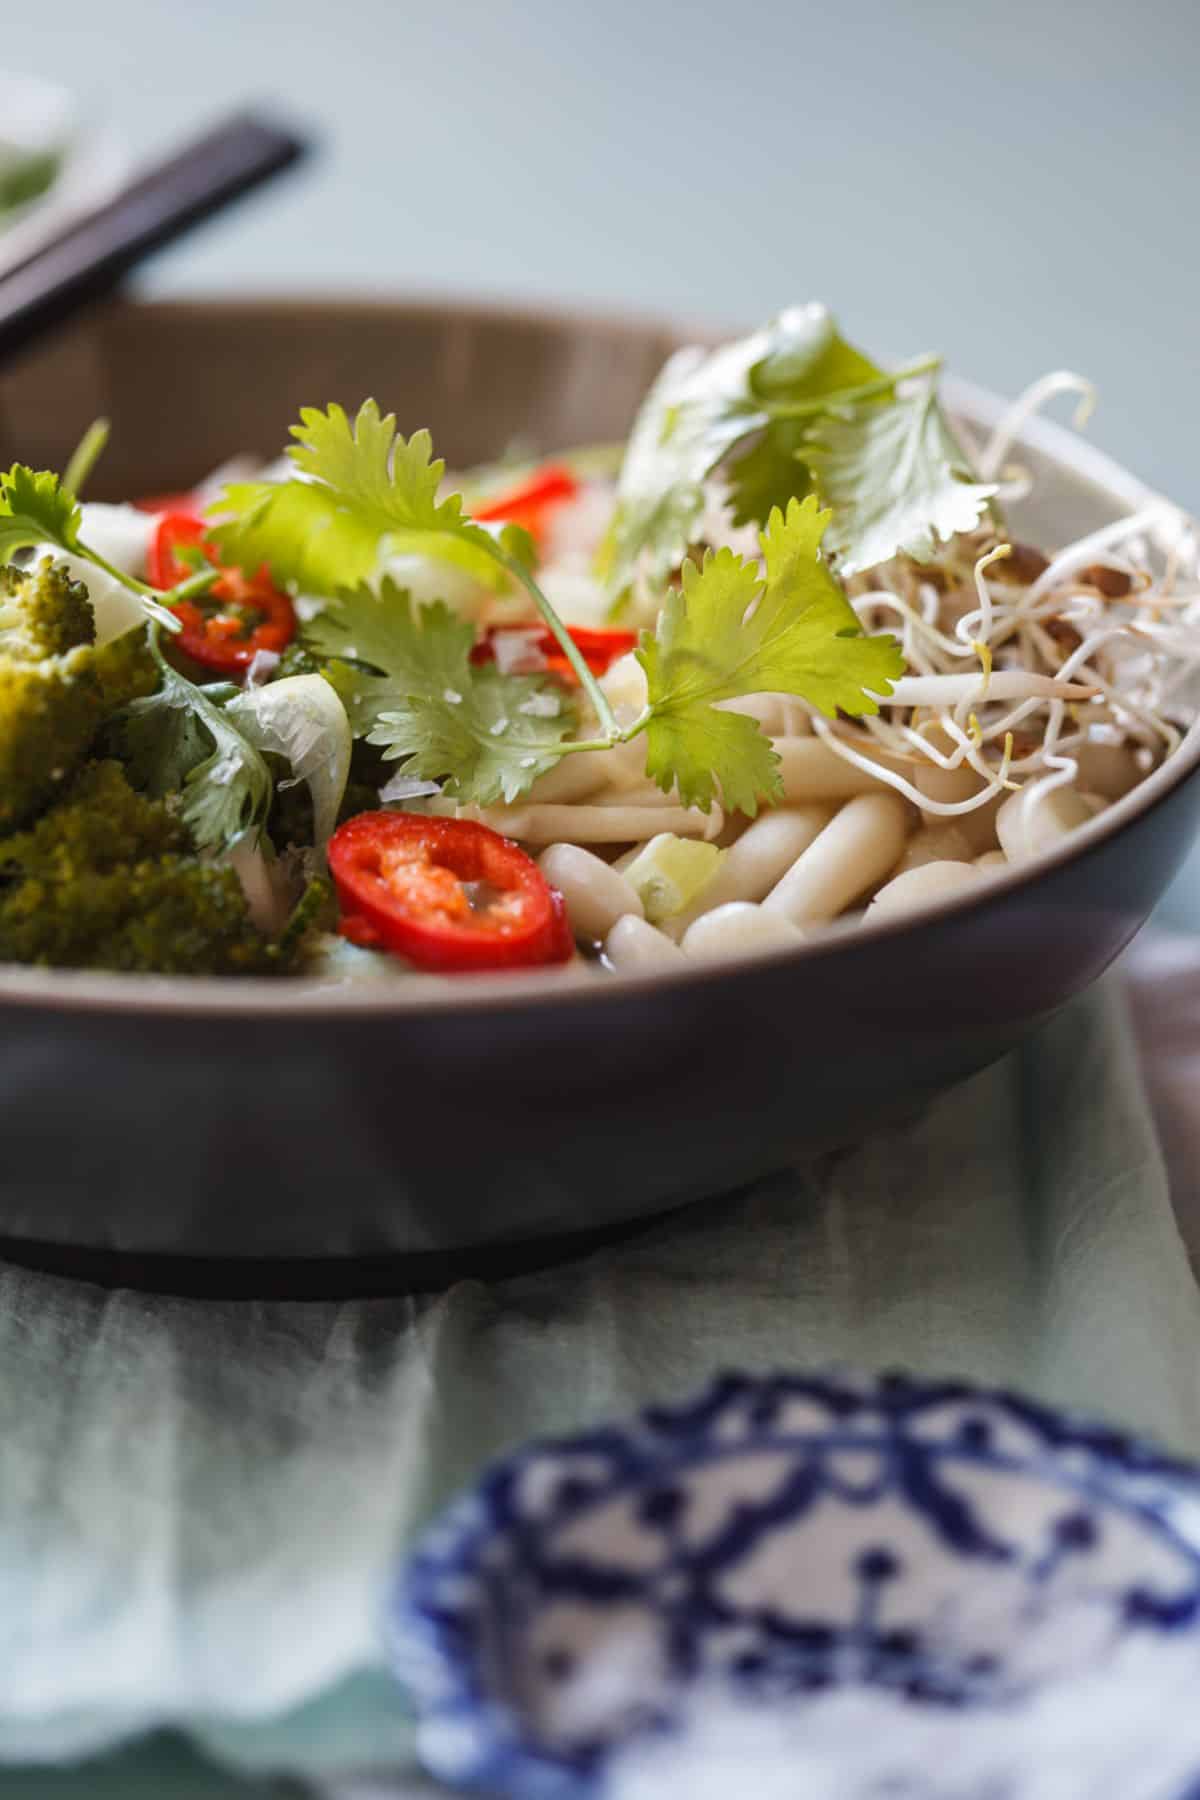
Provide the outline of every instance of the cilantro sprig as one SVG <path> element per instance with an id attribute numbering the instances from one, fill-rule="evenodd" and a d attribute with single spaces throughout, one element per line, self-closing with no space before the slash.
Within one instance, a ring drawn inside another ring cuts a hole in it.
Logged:
<path id="1" fill-rule="evenodd" d="M 421 429 L 407 440 L 398 432 L 394 415 L 381 415 L 374 400 L 366 400 L 352 423 L 342 407 L 303 408 L 289 453 L 299 478 L 282 482 L 229 485 L 212 510 L 217 521 L 212 533 L 222 559 L 253 571 L 266 562 L 276 579 L 311 593 L 330 595 L 365 581 L 377 571 L 382 548 L 424 554 L 462 566 L 490 585 L 522 584 L 563 651 L 607 732 L 617 733 L 616 723 L 603 693 L 567 631 L 531 573 L 528 534 L 509 526 L 495 532 L 468 518 L 460 495 L 438 498 L 446 464 L 433 458 L 430 432 Z"/>
<path id="2" fill-rule="evenodd" d="M 215 508 L 212 536 L 223 559 L 253 569 L 267 562 L 276 577 L 309 593 L 326 595 L 368 579 L 376 569 L 382 543 L 397 552 L 415 551 L 464 568 L 484 585 L 508 585 L 495 554 L 496 538 L 465 516 L 460 496 L 437 498 L 445 464 L 433 460 L 430 433 L 419 430 L 407 441 L 397 431 L 394 415 L 381 416 L 375 401 L 366 401 L 352 422 L 341 407 L 303 408 L 288 455 L 298 476 L 283 482 L 259 481 L 228 485 Z"/>
<path id="3" fill-rule="evenodd" d="M 708 809 L 715 798 L 753 817 L 760 801 L 782 797 L 777 755 L 756 720 L 718 708 L 720 702 L 765 692 L 795 694 L 831 717 L 839 709 L 857 714 L 874 712 L 905 664 L 894 639 L 863 636 L 853 609 L 821 558 L 821 547 L 831 516 L 810 496 L 773 511 L 760 539 L 764 569 L 726 548 L 707 553 L 701 563 L 684 562 L 681 586 L 668 597 L 656 634 L 644 633 L 637 656 L 647 676 L 648 708 L 639 726 L 648 738 L 647 773 L 666 791 L 676 787 L 683 803 Z"/>
<path id="4" fill-rule="evenodd" d="M 0 565 L 9 562 L 16 551 L 48 543 L 93 564 L 138 597 L 148 620 L 152 620 L 171 632 L 179 632 L 180 622 L 150 586 L 115 566 L 80 539 L 82 512 L 75 494 L 54 472 L 36 471 L 22 464 L 15 464 L 0 477 Z"/>
<path id="5" fill-rule="evenodd" d="M 153 796 L 181 793 L 180 814 L 200 851 L 223 852 L 264 827 L 273 795 L 273 781 L 266 762 L 222 710 L 222 702 L 239 691 L 233 686 L 216 684 L 204 689 L 185 678 L 163 657 L 156 622 L 149 627 L 149 643 L 159 669 L 161 684 L 154 694 L 130 703 L 108 728 L 137 786 Z"/>
<path id="6" fill-rule="evenodd" d="M 342 698 L 356 734 L 378 747 L 408 775 L 444 781 L 447 796 L 483 805 L 514 801 L 559 760 L 562 744 L 576 720 L 560 686 L 540 677 L 504 675 L 492 664 L 472 665 L 475 628 L 440 602 L 417 609 L 407 593 L 386 580 L 378 594 L 364 586 L 345 595 L 307 626 L 306 641 L 318 653 L 335 659 L 325 673 Z"/>
<path id="7" fill-rule="evenodd" d="M 716 800 L 753 815 L 762 801 L 781 797 L 778 757 L 755 720 L 721 708 L 721 702 L 763 692 L 789 693 L 829 714 L 874 712 L 905 665 L 893 639 L 863 636 L 853 609 L 823 560 L 821 546 L 830 518 L 811 497 L 774 511 L 761 537 L 762 565 L 726 548 L 683 566 L 682 585 L 668 596 L 656 633 L 643 632 L 637 655 L 647 678 L 647 704 L 637 719 L 592 738 L 570 739 L 575 720 L 556 683 L 471 663 L 474 628 L 441 603 L 419 607 L 392 581 L 343 593 L 304 629 L 307 647 L 329 660 L 325 672 L 344 702 L 354 729 L 410 775 L 444 782 L 446 796 L 468 804 L 513 803 L 563 757 L 647 737 L 647 774 L 684 803 L 708 810 Z"/>
<path id="8" fill-rule="evenodd" d="M 935 541 L 975 525 L 995 489 L 975 482 L 937 402 L 934 382 L 941 359 L 926 356 L 894 371 L 883 370 L 841 337 L 824 306 L 791 307 L 763 329 L 714 351 L 682 350 L 669 361 L 639 412 L 619 479 L 617 503 L 603 570 L 618 602 L 640 578 L 653 591 L 694 543 L 710 476 L 723 469 L 735 523 L 766 525 L 774 509 L 813 493 L 835 513 L 828 541 L 842 574 L 857 572 L 899 552 L 929 556 Z M 915 397 L 907 389 L 916 379 L 925 382 Z"/>
<path id="9" fill-rule="evenodd" d="M 720 701 L 765 691 L 793 693 L 828 713 L 873 711 L 903 664 L 891 639 L 864 639 L 852 609 L 821 557 L 821 540 L 830 520 L 812 498 L 769 509 L 761 542 L 765 568 L 728 550 L 683 570 L 683 587 L 666 600 L 658 635 L 644 634 L 638 655 L 647 676 L 648 706 L 630 725 L 620 726 L 599 683 L 513 543 L 469 518 L 460 496 L 439 497 L 444 470 L 424 430 L 406 440 L 370 400 L 352 422 L 340 407 L 303 409 L 290 454 L 298 474 L 282 483 L 235 484 L 217 502 L 214 533 L 222 559 L 257 569 L 265 560 L 276 579 L 333 597 L 306 629 L 307 646 L 330 661 L 327 674 L 344 701 L 355 730 L 413 777 L 443 781 L 448 797 L 483 805 L 515 801 L 561 758 L 647 737 L 647 772 L 667 790 L 676 786 L 685 803 L 709 808 L 717 797 L 748 812 L 780 792 L 774 752 L 754 721 L 720 710 Z M 573 669 L 598 727 L 596 736 L 570 739 L 573 720 L 546 683 L 471 662 L 474 628 L 441 603 L 419 608 L 396 583 L 366 584 L 378 572 L 384 543 L 453 561 L 469 555 L 521 582 Z M 807 389 L 890 390 L 891 381 L 817 320 L 807 317 L 762 333 L 749 366 L 745 347 L 733 347 L 728 363 L 730 395 L 757 364 L 759 385 L 794 410 Z M 680 415 L 676 428 L 694 435 L 696 421 Z"/>

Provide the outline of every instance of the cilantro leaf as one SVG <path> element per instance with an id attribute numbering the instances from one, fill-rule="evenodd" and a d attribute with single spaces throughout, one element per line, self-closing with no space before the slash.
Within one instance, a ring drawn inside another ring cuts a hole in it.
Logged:
<path id="1" fill-rule="evenodd" d="M 431 435 L 422 429 L 407 440 L 397 432 L 394 415 L 381 416 L 376 402 L 367 400 L 352 423 L 341 406 L 302 409 L 300 423 L 290 428 L 297 441 L 287 452 L 302 479 L 228 485 L 212 510 L 216 522 L 211 533 L 223 559 L 252 571 L 267 563 L 277 581 L 294 583 L 301 591 L 327 595 L 368 580 L 376 571 L 383 550 L 427 555 L 465 569 L 484 586 L 505 587 L 508 579 L 496 556 L 496 536 L 464 515 L 461 495 L 437 499 L 446 465 L 432 457 Z"/>
<path id="2" fill-rule="evenodd" d="M 615 596 L 627 592 L 640 572 L 650 584 L 657 584 L 679 563 L 692 542 L 704 505 L 703 483 L 726 454 L 746 435 L 765 423 L 765 415 L 750 406 L 749 373 L 761 350 L 758 337 L 707 354 L 695 349 L 680 350 L 670 358 L 647 395 L 633 427 L 618 483 L 616 507 L 603 559 L 603 571 Z"/>
<path id="3" fill-rule="evenodd" d="M 750 372 L 750 385 L 757 398 L 770 405 L 808 407 L 806 417 L 771 416 L 758 440 L 729 467 L 730 499 L 735 524 L 766 523 L 776 506 L 785 511 L 791 497 L 803 498 L 814 486 L 804 450 L 822 406 L 834 409 L 848 405 L 848 397 L 865 387 L 882 387 L 870 404 L 885 404 L 892 392 L 881 369 L 839 336 L 826 309 L 818 305 L 790 309 L 777 323 L 768 352 Z"/>
<path id="4" fill-rule="evenodd" d="M 978 482 L 939 405 L 932 383 L 925 388 L 884 408 L 864 408 L 845 419 L 829 418 L 820 425 L 819 439 L 807 452 L 823 502 L 834 512 L 826 547 L 837 555 L 840 574 L 849 574 L 876 566 L 902 552 L 923 563 L 934 557 L 937 542 L 975 529 L 997 487 Z"/>
<path id="5" fill-rule="evenodd" d="M 730 501 L 734 523 L 739 526 L 766 521 L 776 507 L 785 510 L 791 498 L 802 498 L 811 488 L 811 476 L 804 459 L 803 450 L 809 427 L 808 421 L 788 419 L 769 424 L 751 445 L 729 465 Z"/>
<path id="6" fill-rule="evenodd" d="M 905 664 L 891 637 L 863 637 L 852 607 L 822 561 L 821 542 L 830 519 L 811 496 L 773 513 L 761 538 L 765 573 L 727 548 L 706 555 L 701 565 L 684 563 L 681 588 L 668 596 L 655 637 L 645 634 L 637 654 L 647 678 L 649 708 L 647 773 L 665 790 L 677 787 L 682 803 L 708 809 L 719 793 L 725 807 L 755 815 L 760 798 L 777 799 L 781 792 L 774 751 L 754 719 L 716 709 L 719 702 L 762 692 L 797 694 L 827 714 L 877 712 L 876 695 L 886 695 Z"/>
<path id="7" fill-rule="evenodd" d="M 74 494 L 60 485 L 58 476 L 48 471 L 35 471 L 23 464 L 14 464 L 0 479 L 0 562 L 8 562 L 17 550 L 46 543 L 52 544 L 66 552 L 79 553 L 78 533 L 81 520 L 81 510 Z"/>
<path id="8" fill-rule="evenodd" d="M 737 523 L 766 522 L 772 508 L 809 492 L 812 477 L 796 454 L 805 436 L 792 419 L 774 419 L 771 408 L 788 405 L 808 407 L 813 416 L 864 386 L 886 380 L 882 371 L 840 337 L 826 308 L 814 304 L 787 309 L 758 332 L 713 351 L 682 350 L 670 359 L 647 396 L 634 427 L 619 480 L 617 506 L 604 570 L 615 592 L 624 593 L 640 570 L 653 584 L 677 566 L 692 541 L 704 504 L 703 483 L 736 447 L 761 432 L 761 440 L 731 466 L 732 496 Z"/>
<path id="9" fill-rule="evenodd" d="M 132 784 L 140 791 L 156 799 L 182 790 L 189 774 L 212 754 L 212 741 L 194 708 L 182 703 L 180 695 L 166 684 L 157 693 L 130 703 L 110 720 L 104 731 L 106 745 L 123 761 Z"/>
<path id="10" fill-rule="evenodd" d="M 886 372 L 841 337 L 827 308 L 818 302 L 786 309 L 767 328 L 765 353 L 751 370 L 750 383 L 755 395 L 768 401 L 793 402 L 831 398 L 883 379 Z"/>
<path id="11" fill-rule="evenodd" d="M 494 665 L 470 663 L 475 629 L 440 602 L 416 608 L 407 592 L 386 579 L 378 595 L 365 587 L 344 594 L 306 627 L 306 641 L 316 652 L 337 659 L 326 672 L 344 702 L 355 733 L 382 749 L 386 759 L 399 762 L 404 774 L 445 781 L 449 797 L 482 805 L 514 801 L 559 760 L 562 744 L 575 720 L 560 687 L 538 677 L 503 675 Z M 369 664 L 378 674 L 350 664 Z"/>
<path id="12" fill-rule="evenodd" d="M 377 592 L 364 586 L 341 592 L 335 601 L 303 626 L 304 643 L 319 655 L 372 665 L 404 692 L 416 691 L 427 685 L 451 685 L 467 662 L 476 637 L 474 624 L 453 612 L 441 601 L 415 609 L 408 593 L 387 576 Z"/>
<path id="13" fill-rule="evenodd" d="M 154 797 L 181 792 L 181 815 L 200 850 L 222 851 L 263 825 L 270 807 L 273 785 L 266 763 L 221 710 L 218 700 L 238 691 L 228 687 L 201 690 L 164 662 L 161 685 L 157 693 L 131 703 L 110 723 L 109 732 L 137 787 Z"/>
<path id="14" fill-rule="evenodd" d="M 109 562 L 80 540 L 81 510 L 75 494 L 51 471 L 36 471 L 23 464 L 14 464 L 0 479 L 0 565 L 9 562 L 17 550 L 47 544 L 90 563 L 137 596 L 145 616 L 174 633 L 180 630 L 179 619 L 155 600 L 152 589 Z"/>

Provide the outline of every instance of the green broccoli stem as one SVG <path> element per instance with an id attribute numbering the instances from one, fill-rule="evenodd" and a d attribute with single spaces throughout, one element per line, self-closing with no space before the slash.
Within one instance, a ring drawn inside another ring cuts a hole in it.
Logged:
<path id="1" fill-rule="evenodd" d="M 602 747 L 609 747 L 623 740 L 621 728 L 602 689 L 562 620 L 530 572 L 519 559 L 497 542 L 490 551 L 493 557 L 521 583 L 529 594 L 544 622 L 558 643 L 592 705 L 604 735 Z"/>

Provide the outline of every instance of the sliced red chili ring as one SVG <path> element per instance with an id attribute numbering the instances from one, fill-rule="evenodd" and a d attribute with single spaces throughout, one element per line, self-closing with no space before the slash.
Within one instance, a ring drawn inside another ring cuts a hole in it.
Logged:
<path id="1" fill-rule="evenodd" d="M 177 512 L 161 519 L 148 556 L 149 577 L 155 586 L 166 590 L 180 584 L 206 563 L 222 569 L 220 577 L 206 593 L 194 599 L 178 602 L 172 608 L 183 626 L 175 641 L 181 650 L 196 663 L 229 676 L 246 669 L 259 651 L 281 652 L 296 634 L 296 616 L 290 599 L 273 584 L 265 567 L 254 576 L 220 565 L 203 520 L 191 513 Z"/>
<path id="2" fill-rule="evenodd" d="M 181 490 L 142 497 L 132 501 L 137 510 L 150 514 L 169 513 L 198 516 L 200 501 L 194 492 Z"/>
<path id="3" fill-rule="evenodd" d="M 525 482 L 472 508 L 472 517 L 481 522 L 504 522 L 517 524 L 527 530 L 540 547 L 547 526 L 549 513 L 557 506 L 576 497 L 579 491 L 579 484 L 569 469 L 562 465 L 550 463 L 540 468 Z"/>
<path id="4" fill-rule="evenodd" d="M 521 847 L 480 823 L 395 812 L 359 814 L 340 827 L 328 844 L 328 862 L 341 905 L 340 933 L 354 943 L 395 953 L 423 970 L 460 973 L 565 962 L 574 949 L 562 899 Z"/>
<path id="5" fill-rule="evenodd" d="M 519 634 L 527 640 L 534 672 L 551 673 L 570 686 L 579 685 L 575 673 L 550 629 L 534 623 L 529 625 L 498 625 L 490 627 L 472 649 L 471 662 L 479 664 L 495 660 L 497 638 L 505 633 Z M 637 647 L 638 633 L 629 630 L 570 626 L 569 633 L 592 673 L 603 675 L 615 660 Z"/>

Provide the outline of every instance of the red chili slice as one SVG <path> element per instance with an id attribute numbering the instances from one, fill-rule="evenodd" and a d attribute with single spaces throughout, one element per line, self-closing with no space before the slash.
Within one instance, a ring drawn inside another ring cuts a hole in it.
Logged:
<path id="1" fill-rule="evenodd" d="M 219 564 L 215 548 L 208 540 L 204 521 L 192 513 L 174 512 L 164 517 L 157 528 L 148 559 L 150 579 L 155 586 L 169 590 L 196 572 L 196 562 L 207 562 L 223 570 L 213 587 L 196 599 L 178 602 L 172 608 L 183 627 L 176 640 L 181 650 L 200 665 L 230 676 L 247 668 L 259 651 L 281 652 L 296 634 L 296 616 L 290 599 L 273 585 L 265 566 L 253 577 Z"/>
<path id="2" fill-rule="evenodd" d="M 496 637 L 505 632 L 519 632 L 528 639 L 529 646 L 536 659 L 536 672 L 551 673 L 570 686 L 579 685 L 575 673 L 551 631 L 536 625 L 491 626 L 471 650 L 471 662 L 478 664 L 495 660 Z M 627 630 L 571 626 L 568 630 L 591 672 L 598 675 L 605 673 L 615 660 L 637 646 L 637 632 Z"/>
<path id="3" fill-rule="evenodd" d="M 527 530 L 537 543 L 541 544 L 547 524 L 548 513 L 556 506 L 576 497 L 580 486 L 569 469 L 561 465 L 547 463 L 522 484 L 472 509 L 472 516 L 478 521 L 515 523 Z"/>
<path id="4" fill-rule="evenodd" d="M 134 507 L 143 512 L 154 514 L 161 513 L 183 513 L 194 516 L 200 503 L 195 493 L 191 491 L 177 491 L 141 497 L 133 502 Z"/>
<path id="5" fill-rule="evenodd" d="M 479 823 L 396 812 L 360 813 L 341 826 L 328 843 L 328 861 L 341 906 L 340 934 L 359 945 L 389 951 L 428 971 L 462 972 L 533 966 L 566 961 L 574 949 L 561 895 L 548 884 L 535 863 L 518 845 Z"/>

